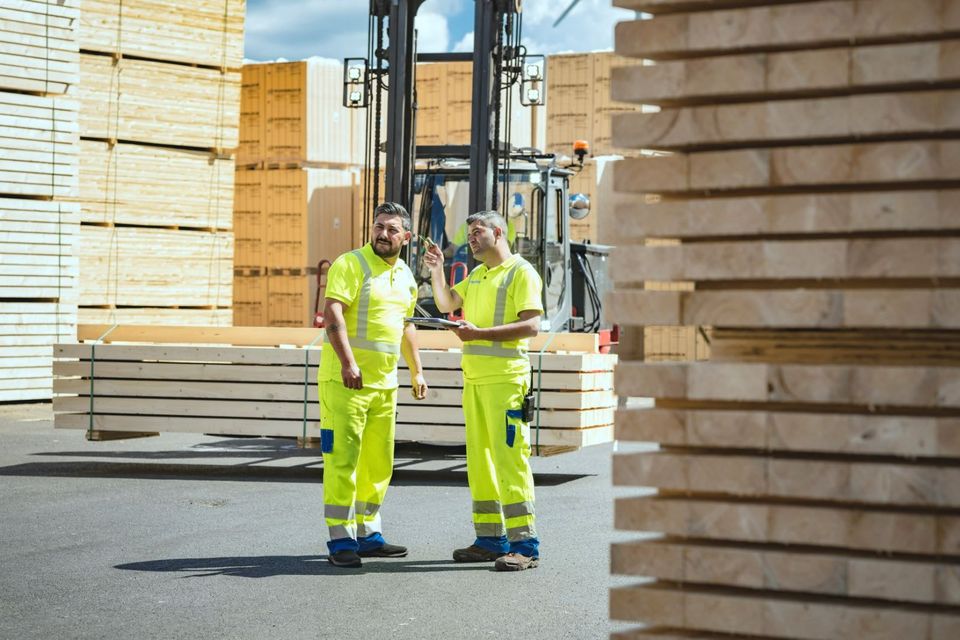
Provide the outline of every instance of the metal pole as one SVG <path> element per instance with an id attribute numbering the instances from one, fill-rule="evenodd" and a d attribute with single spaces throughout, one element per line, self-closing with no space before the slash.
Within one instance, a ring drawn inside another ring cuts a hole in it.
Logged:
<path id="1" fill-rule="evenodd" d="M 411 180 L 413 165 L 411 150 L 414 142 L 412 103 L 414 90 L 414 22 L 417 11 L 423 0 L 391 0 L 388 30 L 388 100 L 386 164 L 386 200 L 399 203 L 409 210 L 412 204 L 412 184 Z"/>
<path id="2" fill-rule="evenodd" d="M 491 141 L 495 144 L 496 132 L 492 132 L 491 109 L 491 88 L 495 84 L 492 74 L 492 52 L 495 45 L 496 11 L 495 0 L 475 0 L 473 72 L 470 164 L 471 176 L 469 194 L 469 213 L 492 209 L 493 168 L 491 158 Z"/>

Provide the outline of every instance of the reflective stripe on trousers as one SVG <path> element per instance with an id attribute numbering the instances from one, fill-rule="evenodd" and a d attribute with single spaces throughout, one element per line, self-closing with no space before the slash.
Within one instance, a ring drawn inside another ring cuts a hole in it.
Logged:
<path id="1" fill-rule="evenodd" d="M 506 425 L 504 418 L 509 407 L 520 406 L 525 389 L 525 383 L 497 383 L 478 385 L 467 382 L 464 387 L 463 401 L 466 425 L 468 480 L 473 501 L 472 519 L 477 537 L 499 537 L 505 535 L 511 543 L 536 538 L 533 475 L 529 463 L 530 448 L 528 427 L 517 418 L 510 418 Z M 512 447 L 508 442 L 511 425 L 513 434 Z"/>
<path id="2" fill-rule="evenodd" d="M 383 502 L 392 475 L 396 402 L 396 390 L 363 389 L 359 390 L 346 389 L 340 381 L 320 382 L 319 396 L 322 407 L 321 417 L 323 430 L 328 432 L 329 449 L 323 452 L 323 471 L 324 513 L 331 540 L 365 537 L 381 531 L 380 506 Z"/>

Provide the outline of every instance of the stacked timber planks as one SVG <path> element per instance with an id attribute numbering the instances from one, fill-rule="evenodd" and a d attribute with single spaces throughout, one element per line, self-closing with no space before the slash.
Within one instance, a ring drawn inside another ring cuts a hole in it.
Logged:
<path id="1" fill-rule="evenodd" d="M 362 232 L 356 192 L 359 184 L 359 167 L 364 162 L 364 112 L 342 106 L 343 67 L 340 61 L 313 58 L 297 62 L 244 65 L 237 169 L 235 174 L 234 229 L 236 236 L 236 254 L 234 264 L 234 324 L 239 326 L 312 327 L 316 298 L 318 265 L 360 245 Z"/>
<path id="2" fill-rule="evenodd" d="M 148 432 L 171 431 L 298 437 L 311 440 L 320 436 L 316 380 L 321 332 L 315 329 L 244 329 L 198 330 L 155 327 L 148 333 L 135 328 L 83 327 L 80 335 L 127 341 L 148 338 L 152 344 L 63 344 L 56 347 L 56 427 L 88 430 L 93 438 L 107 437 L 111 432 Z M 595 353 L 596 336 L 562 334 L 537 338 L 533 345 L 534 350 L 547 344 L 563 352 L 531 352 L 539 394 L 539 418 L 531 429 L 531 441 L 539 445 L 544 455 L 611 441 L 615 397 L 611 389 L 615 355 Z M 408 372 L 401 366 L 397 432 L 397 439 L 462 444 L 464 440 L 459 342 L 448 332 L 421 332 L 421 357 L 430 389 L 427 399 L 419 403 L 411 397 Z"/>
<path id="3" fill-rule="evenodd" d="M 0 402 L 49 400 L 52 392 L 52 344 L 76 338 L 77 259 L 74 252 L 79 225 L 78 207 L 62 200 L 74 194 L 77 186 L 78 102 L 65 94 L 77 84 L 79 53 L 75 35 L 79 3 L 75 0 L 19 0 L 0 5 Z"/>
<path id="4" fill-rule="evenodd" d="M 231 318 L 234 152 L 237 148 L 242 55 L 242 31 L 245 7 L 243 0 L 146 0 L 133 5 L 116 0 L 93 0 L 84 3 L 78 38 L 81 42 L 79 100 L 81 148 L 79 202 L 82 222 L 79 242 L 81 279 L 80 318 L 85 321 L 230 324 Z"/>
<path id="5" fill-rule="evenodd" d="M 416 114 L 416 140 L 418 145 L 469 145 L 471 141 L 473 82 L 472 62 L 430 62 L 416 64 L 417 109 Z M 511 144 L 516 148 L 527 147 L 544 148 L 546 121 L 544 105 L 525 106 L 521 103 L 518 83 L 502 99 L 500 139 L 506 140 L 508 113 L 510 117 L 510 132 Z"/>
<path id="6" fill-rule="evenodd" d="M 657 489 L 650 495 L 618 498 L 614 516 L 618 529 L 658 534 L 612 546 L 612 572 L 654 579 L 611 591 L 611 618 L 646 625 L 643 630 L 614 634 L 620 638 L 946 639 L 960 637 L 960 393 L 960 184 L 958 68 L 960 3 L 955 0 L 812 0 L 801 2 L 721 0 L 616 0 L 616 5 L 654 14 L 653 18 L 617 25 L 617 53 L 656 60 L 656 64 L 613 70 L 613 98 L 662 107 L 659 112 L 617 115 L 613 127 L 617 141 L 663 154 L 623 160 L 615 166 L 615 187 L 634 196 L 613 214 L 624 246 L 611 259 L 616 287 L 606 307 L 612 321 L 627 325 L 698 325 L 711 327 L 710 361 L 691 363 L 629 361 L 636 353 L 622 354 L 615 378 L 618 395 L 654 397 L 653 409 L 621 409 L 616 418 L 617 439 L 658 443 L 654 453 L 629 452 L 614 457 L 614 484 Z M 650 290 L 643 282 L 692 283 L 681 290 Z"/>
<path id="7" fill-rule="evenodd" d="M 610 84 L 611 70 L 618 67 L 639 64 L 639 60 L 621 57 L 609 52 L 584 53 L 552 55 L 547 57 L 546 81 L 547 87 L 546 97 L 547 111 L 546 138 L 546 151 L 569 156 L 573 154 L 573 143 L 578 140 L 589 141 L 591 154 L 595 156 L 615 155 L 636 155 L 636 151 L 614 142 L 611 130 L 611 118 L 615 113 L 639 110 L 636 105 L 611 99 Z"/>

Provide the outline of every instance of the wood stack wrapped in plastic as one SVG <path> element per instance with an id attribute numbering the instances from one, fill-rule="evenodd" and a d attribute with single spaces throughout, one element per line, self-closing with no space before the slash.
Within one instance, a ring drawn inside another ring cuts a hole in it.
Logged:
<path id="1" fill-rule="evenodd" d="M 653 14 L 652 19 L 620 23 L 615 34 L 618 54 L 656 60 L 655 64 L 613 70 L 613 98 L 661 106 L 660 112 L 615 115 L 613 135 L 621 143 L 663 154 L 622 160 L 615 167 L 615 188 L 633 197 L 614 212 L 621 243 L 611 261 L 616 288 L 607 301 L 609 318 L 629 328 L 655 324 L 712 326 L 710 361 L 691 363 L 645 362 L 623 352 L 615 375 L 618 395 L 655 397 L 653 409 L 627 408 L 616 414 L 618 440 L 658 443 L 656 452 L 627 452 L 614 456 L 614 484 L 656 490 L 616 499 L 616 528 L 654 534 L 612 546 L 612 573 L 638 580 L 611 591 L 611 619 L 646 625 L 643 629 L 614 633 L 617 638 L 947 639 L 960 637 L 960 271 L 960 91 L 960 2 L 953 0 L 840 0 L 793 2 L 722 0 L 615 0 L 615 5 Z M 693 282 L 689 291 L 645 291 L 640 280 Z"/>
<path id="2" fill-rule="evenodd" d="M 366 111 L 343 107 L 343 68 L 340 60 L 312 58 L 296 62 L 249 64 L 244 66 L 241 98 L 240 141 L 237 158 L 235 202 L 233 211 L 236 242 L 233 278 L 234 288 L 234 324 L 240 326 L 311 327 L 317 289 L 317 266 L 324 260 L 331 261 L 362 243 L 362 221 L 356 195 L 364 162 Z"/>
<path id="3" fill-rule="evenodd" d="M 73 93 L 78 80 L 79 53 L 76 38 L 79 0 L 20 0 L 0 6 L 0 401 L 48 400 L 51 396 L 52 344 L 75 339 L 77 315 L 77 259 L 74 251 L 79 225 L 78 206 L 64 201 L 76 192 L 78 143 L 77 130 L 78 104 Z"/>
<path id="4" fill-rule="evenodd" d="M 306 444 L 319 438 L 319 410 L 316 381 L 323 330 L 283 328 L 209 328 L 80 326 L 80 344 L 56 345 L 55 427 L 87 430 L 90 440 L 153 434 L 162 431 L 297 437 Z M 612 441 L 615 398 L 612 390 L 615 355 L 598 353 L 598 337 L 592 334 L 544 334 L 532 341 L 530 355 L 540 411 L 531 426 L 531 442 L 540 456 Z M 459 341 L 451 332 L 423 331 L 420 335 L 421 356 L 430 390 L 425 401 L 415 401 L 410 393 L 409 374 L 401 360 L 399 379 L 397 440 L 460 444 L 465 443 Z"/>
<path id="5" fill-rule="evenodd" d="M 116 0 L 84 0 L 80 17 L 80 83 L 78 89 L 81 148 L 79 201 L 82 219 L 78 249 L 80 260 L 80 321 L 225 325 L 231 324 L 233 239 L 232 222 L 234 151 L 238 143 L 239 101 L 245 3 L 241 0 L 144 0 L 133 3 Z"/>

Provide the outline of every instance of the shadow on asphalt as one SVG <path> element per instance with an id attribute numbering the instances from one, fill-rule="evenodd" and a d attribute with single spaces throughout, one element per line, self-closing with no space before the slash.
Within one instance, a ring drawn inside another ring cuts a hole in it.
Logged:
<path id="1" fill-rule="evenodd" d="M 312 460 L 302 465 L 281 467 L 273 466 L 253 466 L 248 462 L 236 464 L 182 464 L 147 462 L 60 461 L 25 463 L 0 468 L 0 476 L 154 479 L 312 483 L 322 482 L 323 470 L 318 461 Z M 453 468 L 438 470 L 417 470 L 401 468 L 404 463 L 398 463 L 393 473 L 392 486 L 468 486 L 465 465 L 457 463 Z M 592 474 L 535 473 L 536 486 L 556 486 L 588 477 Z M 262 455 L 257 462 L 262 463 L 283 457 L 265 459 Z M 145 452 L 144 458 L 153 459 L 150 452 Z M 132 452 L 123 457 L 136 457 Z M 86 457 L 100 457 L 95 454 Z"/>
<path id="2" fill-rule="evenodd" d="M 449 560 L 424 560 L 416 561 L 389 559 L 364 559 L 362 568 L 338 568 L 328 563 L 327 556 L 261 556 L 167 559 L 138 562 L 115 565 L 116 569 L 147 572 L 171 572 L 182 573 L 184 578 L 194 578 L 226 575 L 247 578 L 259 578 L 295 575 L 349 576 L 361 573 L 406 573 L 493 570 L 491 563 L 459 564 Z"/>

